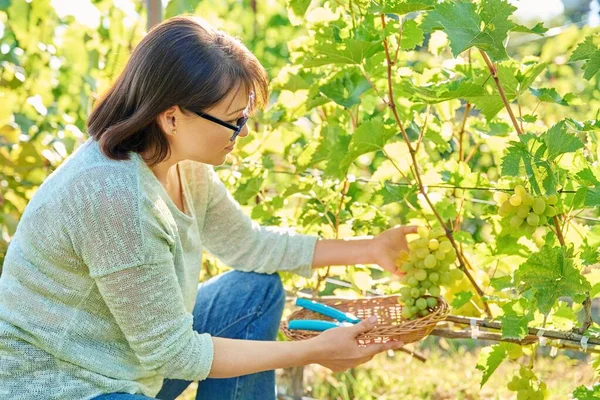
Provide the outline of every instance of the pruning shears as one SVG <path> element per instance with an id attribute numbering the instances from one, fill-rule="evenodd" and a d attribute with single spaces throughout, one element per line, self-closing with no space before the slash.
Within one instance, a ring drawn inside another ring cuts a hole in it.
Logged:
<path id="1" fill-rule="evenodd" d="M 297 329 L 318 331 L 322 331 L 333 328 L 343 326 L 349 326 L 360 322 L 361 320 L 352 314 L 341 311 L 333 307 L 315 301 L 302 298 L 296 298 L 296 305 L 333 318 L 339 322 L 319 320 L 290 320 L 288 324 L 288 330 Z"/>

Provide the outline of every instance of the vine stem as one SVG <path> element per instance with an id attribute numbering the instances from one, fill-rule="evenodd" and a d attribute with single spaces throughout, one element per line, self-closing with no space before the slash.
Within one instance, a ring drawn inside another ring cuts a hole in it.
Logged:
<path id="1" fill-rule="evenodd" d="M 386 56 L 388 89 L 388 99 L 387 103 L 393 113 L 409 151 L 414 171 L 414 175 L 417 181 L 420 192 L 432 211 L 438 221 L 443 228 L 449 240 L 457 253 L 457 258 L 459 262 L 461 269 L 469 279 L 482 301 L 485 311 L 488 316 L 492 317 L 491 310 L 485 299 L 484 293 L 468 270 L 466 266 L 465 258 L 453 236 L 453 234 L 432 203 L 423 184 L 419 169 L 418 163 L 416 157 L 416 152 L 411 143 L 407 135 L 402 122 L 398 114 L 394 100 L 392 80 L 392 62 L 388 45 L 387 38 L 383 38 L 383 44 Z M 385 15 L 381 14 L 381 18 L 383 29 L 386 27 Z"/>
<path id="2" fill-rule="evenodd" d="M 486 52 L 480 49 L 479 50 L 489 70 L 491 75 L 495 82 L 502 100 L 514 126 L 518 134 L 522 135 L 523 133 L 516 119 L 501 83 L 497 74 L 497 70 L 489 58 Z"/>
<path id="3" fill-rule="evenodd" d="M 346 176 L 341 194 L 339 206 L 335 216 L 335 239 L 338 239 L 339 235 L 340 217 L 341 210 L 343 206 L 344 199 L 349 189 L 349 182 Z M 313 291 L 313 297 L 317 297 L 320 287 L 322 282 L 326 280 L 329 275 L 331 266 L 328 266 L 324 275 L 318 274 L 317 282 Z"/>

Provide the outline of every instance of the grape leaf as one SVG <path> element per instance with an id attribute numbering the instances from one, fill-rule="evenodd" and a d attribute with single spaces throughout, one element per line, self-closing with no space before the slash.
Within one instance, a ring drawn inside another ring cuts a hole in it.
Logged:
<path id="1" fill-rule="evenodd" d="M 535 34 L 542 35 L 548 31 L 548 30 L 549 29 L 544 27 L 542 22 L 540 22 L 534 26 L 530 28 L 527 27 L 519 24 L 514 24 L 514 27 L 510 30 L 514 32 L 530 33 Z"/>
<path id="2" fill-rule="evenodd" d="M 600 398 L 600 384 L 596 384 L 589 388 L 584 385 L 577 387 L 573 393 L 573 398 L 579 400 L 596 400 Z"/>
<path id="3" fill-rule="evenodd" d="M 468 291 L 462 291 L 455 294 L 454 298 L 451 303 L 452 307 L 456 309 L 461 307 L 469 302 L 473 296 L 473 293 Z"/>
<path id="4" fill-rule="evenodd" d="M 347 174 L 347 165 L 345 169 L 341 168 L 341 163 L 347 153 L 351 137 L 339 125 L 333 124 L 329 124 L 322 127 L 321 132 L 321 136 L 319 144 L 315 152 L 312 156 L 311 164 L 327 161 L 324 174 L 328 176 L 341 179 Z"/>
<path id="5" fill-rule="evenodd" d="M 515 282 L 522 292 L 531 289 L 534 297 L 537 301 L 537 308 L 544 314 L 548 314 L 558 298 L 562 296 L 568 296 L 581 303 L 586 292 L 590 290 L 590 284 L 573 264 L 573 260 L 567 257 L 562 247 L 552 247 L 544 245 L 539 252 L 533 254 L 525 263 L 521 264 L 515 273 Z"/>
<path id="6" fill-rule="evenodd" d="M 436 1 L 434 0 L 386 0 L 379 2 L 372 2 L 370 11 L 378 13 L 388 13 L 402 15 L 417 11 L 420 11 L 432 9 Z"/>
<path id="7" fill-rule="evenodd" d="M 287 5 L 288 15 L 288 19 L 289 17 L 291 23 L 296 26 L 300 25 L 309 6 L 310 6 L 311 0 L 288 0 Z"/>
<path id="8" fill-rule="evenodd" d="M 565 121 L 561 121 L 553 126 L 545 133 L 540 138 L 545 141 L 548 151 L 548 157 L 551 159 L 561 154 L 572 152 L 584 147 L 583 142 L 575 136 L 568 133 Z"/>
<path id="9" fill-rule="evenodd" d="M 239 185 L 233 195 L 236 200 L 241 204 L 244 205 L 259 192 L 264 181 L 264 177 L 252 177 L 245 182 Z"/>
<path id="10" fill-rule="evenodd" d="M 318 43 L 314 48 L 316 54 L 306 59 L 303 63 L 305 67 L 314 67 L 332 64 L 361 64 L 365 58 L 368 58 L 383 50 L 383 46 L 381 41 L 367 41 L 359 39 L 350 38 L 341 43 Z"/>
<path id="11" fill-rule="evenodd" d="M 362 123 L 352 135 L 347 154 L 341 162 L 340 168 L 346 170 L 352 162 L 361 155 L 364 154 L 382 149 L 389 140 L 397 134 L 396 129 L 384 125 L 383 122 L 376 120 L 371 120 Z"/>
<path id="12" fill-rule="evenodd" d="M 483 372 L 482 379 L 480 385 L 482 387 L 502 362 L 507 357 L 508 353 L 507 348 L 509 343 L 498 343 L 498 344 L 485 348 L 480 351 L 479 358 L 476 368 Z"/>
<path id="13" fill-rule="evenodd" d="M 487 52 L 493 60 L 500 60 L 508 57 L 503 43 L 507 36 L 508 31 L 514 27 L 514 23 L 509 18 L 517 8 L 502 0 L 483 0 L 478 10 L 473 2 L 467 0 L 438 3 L 433 11 L 429 11 L 422 24 L 423 30 L 430 31 L 443 29 L 448 36 L 452 52 L 455 57 L 464 51 L 472 47 L 477 47 Z"/>
<path id="14" fill-rule="evenodd" d="M 549 102 L 554 103 L 565 106 L 569 106 L 569 101 L 571 101 L 575 96 L 571 93 L 566 94 L 564 97 L 558 94 L 554 88 L 538 88 L 540 89 L 533 88 L 529 88 L 530 92 L 535 96 L 542 102 Z"/>
<path id="15" fill-rule="evenodd" d="M 348 71 L 342 71 L 335 75 L 334 78 L 320 88 L 321 92 L 327 97 L 346 108 L 350 108 L 354 105 L 359 104 L 361 100 L 360 96 L 372 86 L 365 77 L 357 71 L 350 72 Z"/>
<path id="16" fill-rule="evenodd" d="M 424 35 L 423 31 L 414 20 L 409 20 L 404 23 L 402 28 L 401 49 L 404 50 L 412 50 L 417 46 L 421 46 L 424 39 Z"/>
<path id="17" fill-rule="evenodd" d="M 570 62 L 579 61 L 586 61 L 583 66 L 584 72 L 584 78 L 589 80 L 600 71 L 600 35 L 590 35 L 581 43 L 578 46 L 572 54 L 569 60 Z"/>
<path id="18" fill-rule="evenodd" d="M 381 205 L 386 205 L 392 203 L 397 203 L 404 202 L 407 196 L 416 193 L 418 187 L 414 186 L 410 186 L 393 184 L 386 181 L 381 189 L 374 193 L 374 197 L 381 197 L 383 204 Z"/>
<path id="19" fill-rule="evenodd" d="M 532 321 L 534 317 L 531 307 L 528 306 L 527 300 L 523 299 L 512 301 L 502 306 L 504 313 L 501 318 L 502 330 L 501 328 L 502 337 L 507 338 L 521 339 L 528 334 L 528 323 Z"/>

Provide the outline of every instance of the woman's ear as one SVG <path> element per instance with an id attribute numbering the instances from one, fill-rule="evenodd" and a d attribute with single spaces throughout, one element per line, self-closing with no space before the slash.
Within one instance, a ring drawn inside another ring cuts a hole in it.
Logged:
<path id="1" fill-rule="evenodd" d="M 175 105 L 170 107 L 166 110 L 161 113 L 157 116 L 157 122 L 163 131 L 167 134 L 173 135 L 176 134 L 177 126 L 177 120 L 176 115 L 181 113 L 179 106 Z"/>

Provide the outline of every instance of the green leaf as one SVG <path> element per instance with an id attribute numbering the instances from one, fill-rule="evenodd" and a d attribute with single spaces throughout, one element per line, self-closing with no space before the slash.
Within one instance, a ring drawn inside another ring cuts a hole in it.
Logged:
<path id="1" fill-rule="evenodd" d="M 193 13 L 199 5 L 200 0 L 170 0 L 165 10 L 165 19 L 178 15 L 186 13 Z"/>
<path id="2" fill-rule="evenodd" d="M 583 66 L 584 72 L 584 78 L 589 80 L 600 71 L 600 35 L 596 34 L 597 35 L 590 35 L 581 43 L 578 46 L 572 54 L 569 60 L 570 62 L 579 61 L 586 61 Z"/>
<path id="3" fill-rule="evenodd" d="M 288 0 L 287 5 L 288 15 L 288 19 L 289 17 L 291 23 L 296 26 L 301 24 L 305 14 L 309 6 L 310 6 L 311 0 Z"/>
<path id="4" fill-rule="evenodd" d="M 424 39 L 424 35 L 423 31 L 414 20 L 409 20 L 404 23 L 402 28 L 401 49 L 404 50 L 412 50 L 417 46 L 421 46 Z"/>
<path id="5" fill-rule="evenodd" d="M 379 2 L 372 2 L 370 11 L 376 13 L 395 14 L 402 15 L 417 11 L 429 10 L 433 8 L 436 0 L 387 0 Z"/>
<path id="6" fill-rule="evenodd" d="M 417 189 L 415 186 L 400 185 L 391 183 L 386 181 L 381 189 L 374 193 L 374 197 L 381 197 L 383 204 L 381 205 L 386 205 L 392 203 L 399 203 L 404 202 L 407 197 L 411 194 L 416 193 Z"/>
<path id="7" fill-rule="evenodd" d="M 495 345 L 485 348 L 480 351 L 479 358 L 476 368 L 483 372 L 482 379 L 480 385 L 481 388 L 488 380 L 501 363 L 507 357 L 508 353 L 507 351 L 508 343 L 500 343 Z"/>
<path id="8" fill-rule="evenodd" d="M 526 300 L 520 300 L 512 301 L 502 306 L 504 313 L 501 317 L 501 322 L 502 330 L 501 328 L 502 337 L 506 338 L 521 339 L 525 337 L 528 333 L 528 323 L 532 321 L 534 317 L 532 310 L 526 310 Z"/>
<path id="9" fill-rule="evenodd" d="M 455 294 L 454 298 L 451 304 L 453 309 L 454 308 L 459 308 L 466 304 L 470 301 L 473 296 L 473 293 L 469 291 L 462 291 Z"/>
<path id="10" fill-rule="evenodd" d="M 600 35 L 591 35 L 585 38 L 584 42 L 580 43 L 573 53 L 569 59 L 569 63 L 570 62 L 585 60 L 589 59 L 593 54 L 599 50 L 598 42 L 600 41 Z"/>
<path id="11" fill-rule="evenodd" d="M 452 52 L 455 57 L 464 51 L 472 47 L 476 47 L 487 52 L 493 60 L 500 60 L 508 57 L 503 43 L 507 36 L 508 31 L 515 26 L 509 18 L 517 8 L 502 0 L 482 0 L 478 10 L 473 2 L 467 0 L 438 3 L 433 11 L 430 11 L 424 20 L 422 26 L 427 31 L 442 29 L 448 35 Z"/>
<path id="12" fill-rule="evenodd" d="M 569 93 L 563 97 L 557 93 L 554 88 L 538 88 L 540 89 L 533 88 L 529 88 L 530 92 L 535 96 L 542 102 L 549 102 L 554 103 L 565 106 L 569 106 L 569 101 L 571 101 L 574 97 L 573 93 Z"/>
<path id="13" fill-rule="evenodd" d="M 316 54 L 312 57 L 306 59 L 303 64 L 307 67 L 314 67 L 332 64 L 361 64 L 365 58 L 371 57 L 375 54 L 383 50 L 383 46 L 381 41 L 367 41 L 358 39 L 350 38 L 341 43 L 318 43 L 314 48 Z"/>
<path id="14" fill-rule="evenodd" d="M 515 283 L 521 291 L 532 290 L 534 297 L 537 301 L 537 308 L 544 314 L 548 314 L 558 298 L 562 296 L 568 296 L 579 302 L 583 300 L 586 292 L 590 290 L 590 284 L 573 264 L 573 260 L 567 257 L 562 247 L 552 247 L 544 245 L 538 253 L 534 253 L 525 263 L 521 264 L 515 274 Z"/>
<path id="15" fill-rule="evenodd" d="M 589 388 L 584 385 L 577 387 L 573 393 L 573 398 L 579 400 L 598 400 L 600 397 L 600 383 L 598 383 Z"/>
<path id="16" fill-rule="evenodd" d="M 447 81 L 435 84 L 430 84 L 422 86 L 415 86 L 408 79 L 404 80 L 398 85 L 399 93 L 414 100 L 420 100 L 430 104 L 434 104 L 454 99 L 463 98 L 469 98 L 475 96 L 489 96 L 483 89 L 481 85 L 475 83 L 469 79 L 463 78 L 450 81 Z M 500 98 L 500 107 L 502 107 L 502 101 Z"/>
<path id="17" fill-rule="evenodd" d="M 326 161 L 326 166 L 323 174 L 331 177 L 341 179 L 346 176 L 349 164 L 342 167 L 342 161 L 346 156 L 348 152 L 348 148 L 351 138 L 338 124 L 329 124 L 322 127 L 321 132 L 321 136 L 319 144 L 315 152 L 312 157 L 311 164 L 318 163 L 322 161 Z"/>
<path id="18" fill-rule="evenodd" d="M 250 199 L 252 199 L 259 192 L 264 181 L 264 178 L 260 177 L 252 177 L 243 183 L 239 185 L 233 196 L 240 204 L 244 205 L 248 203 Z"/>
<path id="19" fill-rule="evenodd" d="M 323 94 L 343 107 L 348 108 L 360 103 L 360 96 L 366 91 L 371 88 L 371 86 L 367 79 L 360 73 L 356 71 L 351 72 L 347 71 L 342 71 L 334 76 L 334 78 L 326 84 L 320 87 L 320 89 Z"/>
<path id="20" fill-rule="evenodd" d="M 397 131 L 395 129 L 385 125 L 380 120 L 371 120 L 362 123 L 356 130 L 352 136 L 346 157 L 342 161 L 342 168 L 349 166 L 357 158 L 361 155 L 364 154 L 382 149 L 389 140 L 396 135 Z"/>
<path id="21" fill-rule="evenodd" d="M 511 30 L 514 32 L 530 33 L 535 34 L 542 35 L 548 31 L 548 28 L 543 27 L 543 22 L 540 22 L 534 26 L 530 28 L 527 27 L 519 24 L 514 24 L 514 26 Z"/>
<path id="22" fill-rule="evenodd" d="M 549 159 L 555 158 L 558 155 L 576 151 L 577 150 L 584 147 L 584 143 L 577 137 L 568 133 L 567 130 L 567 126 L 565 122 L 561 121 L 548 130 L 547 132 L 543 134 L 541 138 L 545 141 L 549 153 L 548 155 Z"/>

